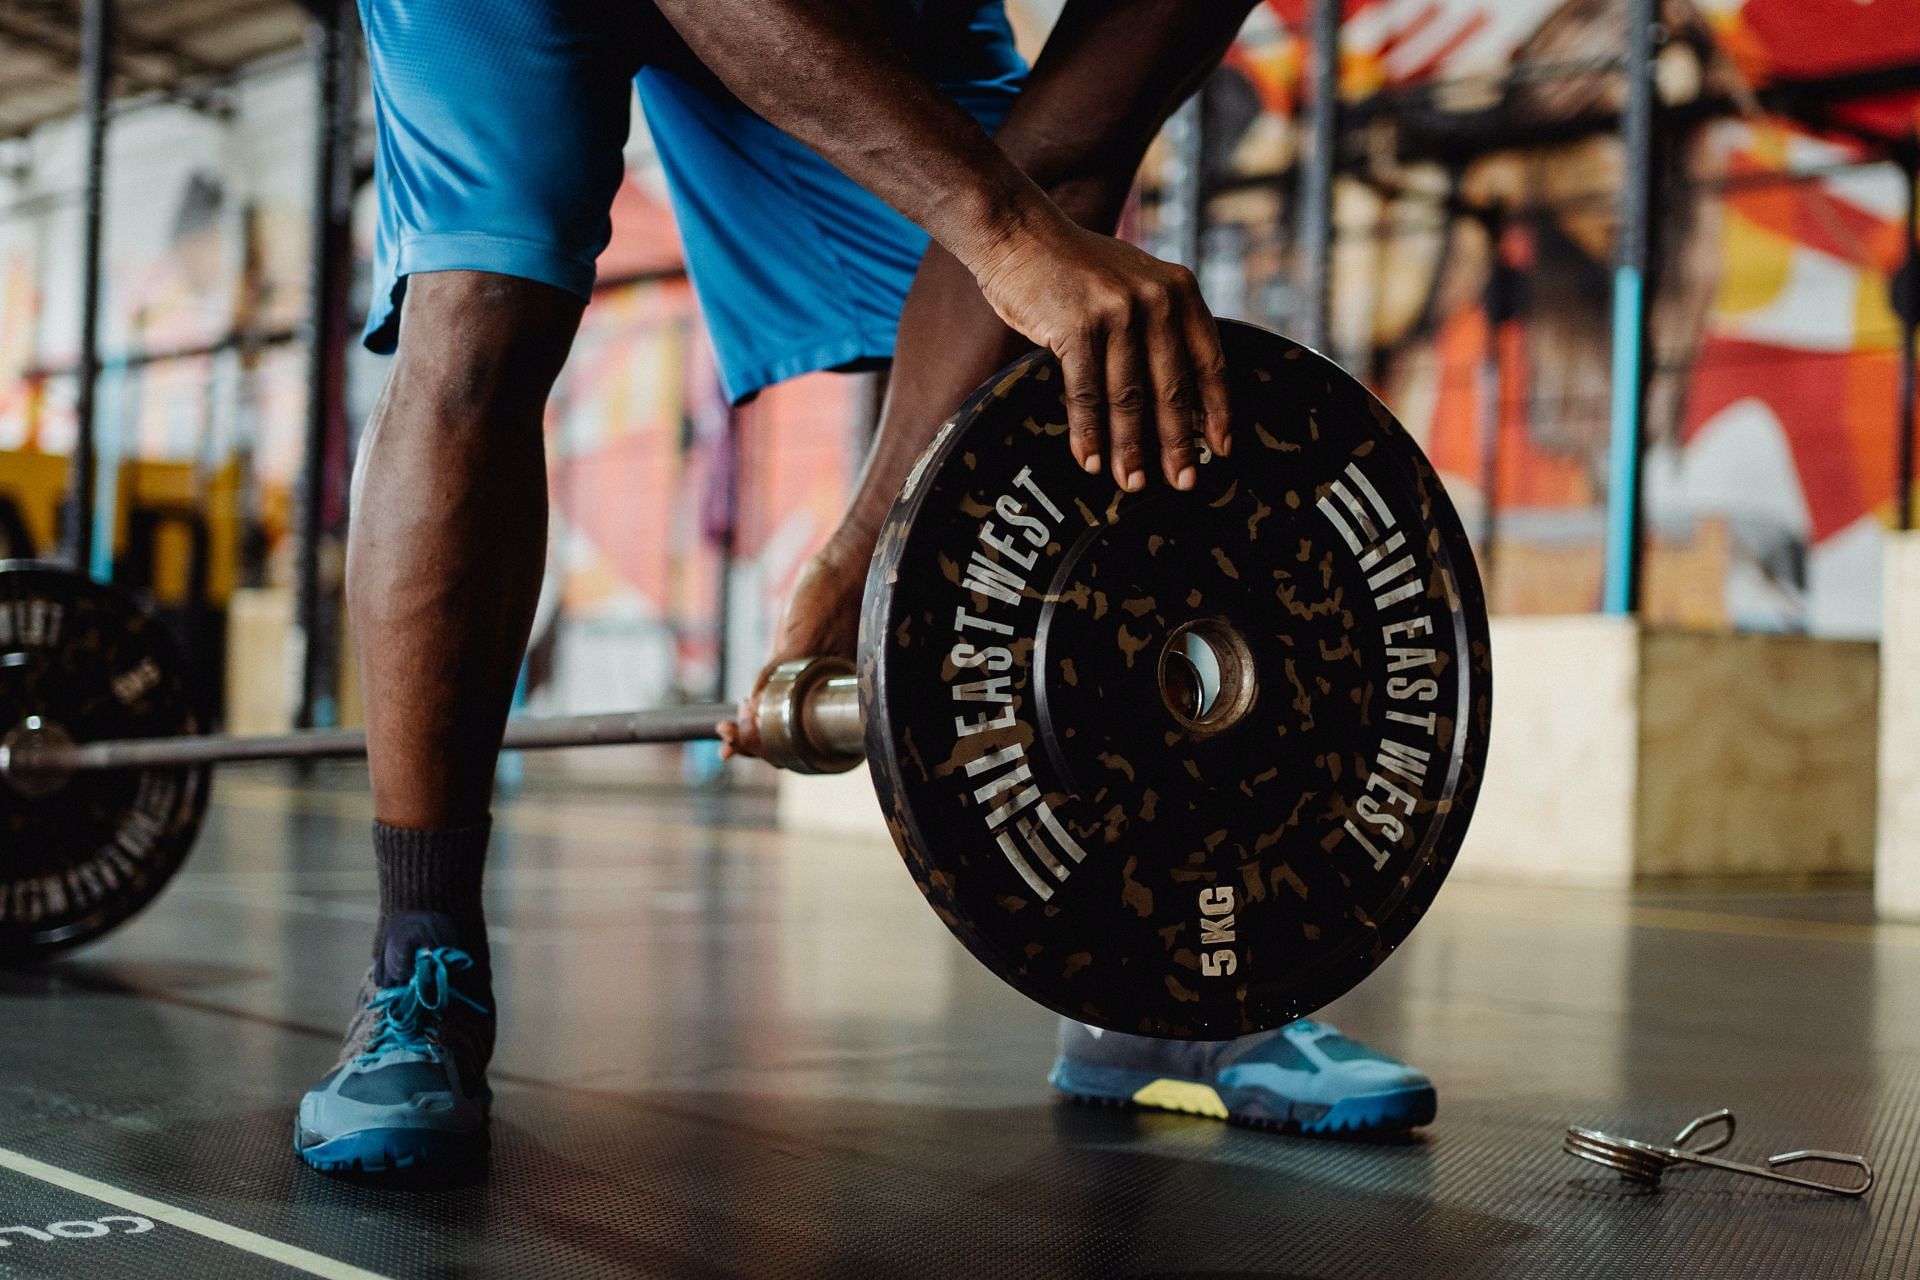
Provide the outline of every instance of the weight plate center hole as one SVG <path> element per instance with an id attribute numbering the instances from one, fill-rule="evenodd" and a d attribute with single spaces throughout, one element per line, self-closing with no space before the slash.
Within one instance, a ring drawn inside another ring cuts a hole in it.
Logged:
<path id="1" fill-rule="evenodd" d="M 4 752 L 4 764 L 0 769 L 7 785 L 16 793 L 31 799 L 41 798 L 59 791 L 69 779 L 70 769 L 36 766 L 31 763 L 32 754 L 37 750 L 55 749 L 71 745 L 71 738 L 56 724 L 36 715 L 27 718 L 0 738 L 0 752 Z"/>
<path id="2" fill-rule="evenodd" d="M 1158 666 L 1159 689 L 1166 709 L 1186 733 L 1201 737 L 1213 735 L 1240 721 L 1252 705 L 1258 687 L 1252 651 L 1234 627 L 1222 618 L 1207 618 L 1184 623 L 1171 632 L 1161 650 Z"/>

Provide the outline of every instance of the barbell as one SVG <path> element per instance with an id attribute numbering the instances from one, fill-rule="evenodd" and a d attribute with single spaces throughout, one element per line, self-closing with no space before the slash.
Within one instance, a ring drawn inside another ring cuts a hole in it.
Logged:
<path id="1" fill-rule="evenodd" d="M 1072 461 L 1058 365 L 1043 352 L 1019 359 L 969 398 L 920 458 L 880 533 L 863 598 L 858 665 L 824 658 L 779 667 L 756 704 L 769 759 L 804 773 L 868 765 L 888 828 L 921 892 L 954 935 L 992 971 L 1041 1004 L 1100 1027 L 1180 1038 L 1227 1038 L 1279 1025 L 1336 999 L 1385 960 L 1424 915 L 1461 845 L 1484 767 L 1492 691 L 1485 607 L 1468 540 L 1432 466 L 1387 410 L 1338 366 L 1274 333 L 1223 321 L 1236 416 L 1231 458 L 1201 454 L 1196 488 L 1127 493 Z M 151 902 L 187 855 L 205 812 L 214 763 L 365 755 L 365 735 L 344 729 L 241 737 L 199 733 L 181 654 L 163 624 L 127 594 L 52 565 L 0 564 L 0 958 L 20 962 L 99 937 Z M 518 749 L 709 739 L 732 707 L 700 703 L 634 712 L 510 720 L 503 745 Z"/>

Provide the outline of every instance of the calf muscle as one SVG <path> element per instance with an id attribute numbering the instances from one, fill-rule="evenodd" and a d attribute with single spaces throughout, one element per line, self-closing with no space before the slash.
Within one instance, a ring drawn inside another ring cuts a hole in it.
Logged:
<path id="1" fill-rule="evenodd" d="M 488 812 L 494 766 L 545 565 L 547 516 L 542 419 L 546 398 L 572 340 L 583 307 L 578 299 L 544 285 L 476 272 L 446 272 L 411 277 L 395 367 L 363 440 L 356 468 L 347 571 L 348 606 L 366 695 L 370 762 L 377 818 L 396 827 L 445 828 L 476 822 Z"/>

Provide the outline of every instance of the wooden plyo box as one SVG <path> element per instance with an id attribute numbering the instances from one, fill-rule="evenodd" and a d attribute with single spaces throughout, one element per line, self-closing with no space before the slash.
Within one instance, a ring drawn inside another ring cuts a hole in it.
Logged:
<path id="1" fill-rule="evenodd" d="M 1627 619 L 1583 616 L 1496 619 L 1493 628 L 1495 714 L 1487 780 L 1459 868 L 1461 874 L 1564 883 L 1619 885 L 1651 879 L 1868 874 L 1874 863 L 1879 647 L 1876 643 L 1769 634 L 1663 631 Z"/>
<path id="2" fill-rule="evenodd" d="M 234 590 L 229 602 L 227 629 L 228 654 L 225 681 L 227 716 L 225 732 L 240 734 L 278 734 L 291 730 L 293 709 L 297 703 L 299 654 L 293 636 L 295 604 L 291 588 L 271 587 Z M 364 723 L 362 693 L 351 643 L 343 618 L 336 713 L 338 727 L 358 727 Z"/>

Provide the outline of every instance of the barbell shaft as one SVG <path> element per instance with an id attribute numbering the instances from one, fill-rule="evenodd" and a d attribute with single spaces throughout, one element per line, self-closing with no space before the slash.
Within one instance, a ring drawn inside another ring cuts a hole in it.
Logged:
<path id="1" fill-rule="evenodd" d="M 365 757 L 367 737 L 362 730 L 317 730 L 268 735 L 210 735 L 114 740 L 0 749 L 0 775 L 19 772 L 66 772 L 189 766 L 252 761 Z M 704 703 L 627 712 L 510 719 L 502 743 L 504 749 L 529 750 L 606 745 L 682 742 L 716 738 L 718 723 L 733 718 L 736 708 L 726 703 Z M 811 682 L 792 692 L 801 703 L 789 715 L 806 729 L 794 752 L 858 758 L 863 749 L 857 682 L 852 675 L 838 674 Z M 801 767 L 805 760 L 774 759 L 784 767 Z M 771 684 L 768 695 L 775 696 L 782 685 Z M 762 715 L 770 710 L 763 696 Z"/>

